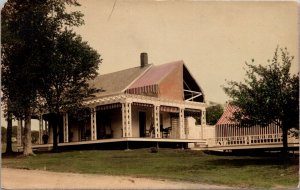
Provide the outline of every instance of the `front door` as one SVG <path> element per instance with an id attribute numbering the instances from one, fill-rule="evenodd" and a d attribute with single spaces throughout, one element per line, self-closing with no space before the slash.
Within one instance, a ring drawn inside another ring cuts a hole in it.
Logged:
<path id="1" fill-rule="evenodd" d="M 139 127 L 140 137 L 145 137 L 146 123 L 146 112 L 139 112 Z"/>

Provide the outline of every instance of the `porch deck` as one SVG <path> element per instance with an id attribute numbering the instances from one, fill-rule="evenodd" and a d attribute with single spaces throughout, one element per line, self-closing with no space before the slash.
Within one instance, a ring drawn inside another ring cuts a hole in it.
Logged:
<path id="1" fill-rule="evenodd" d="M 127 138 L 109 139 L 93 140 L 76 142 L 60 143 L 58 143 L 58 146 L 61 147 L 73 146 L 84 145 L 100 144 L 107 143 L 126 142 L 155 142 L 174 143 L 206 143 L 206 140 L 202 139 L 173 139 L 167 138 L 169 139 L 163 138 L 148 138 L 130 137 L 125 137 Z M 53 144 L 39 144 L 37 145 L 32 145 L 32 149 L 35 150 L 51 150 L 53 146 Z M 18 148 L 17 146 L 17 151 L 20 152 L 23 150 L 23 147 L 19 146 Z"/>

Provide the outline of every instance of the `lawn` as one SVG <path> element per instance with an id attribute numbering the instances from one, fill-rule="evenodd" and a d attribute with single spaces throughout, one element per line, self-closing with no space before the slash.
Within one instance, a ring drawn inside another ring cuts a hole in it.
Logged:
<path id="1" fill-rule="evenodd" d="M 298 181 L 298 160 L 284 168 L 280 161 L 274 157 L 229 156 L 209 155 L 199 151 L 171 149 L 159 149 L 159 153 L 150 153 L 149 149 L 137 149 L 129 151 L 117 150 L 100 150 L 78 151 L 55 153 L 45 153 L 30 157 L 17 156 L 13 157 L 4 157 L 2 161 L 2 167 L 20 168 L 46 170 L 61 172 L 90 173 L 94 174 L 117 175 L 128 175 L 140 177 L 146 177 L 167 179 L 202 183 L 213 184 L 220 184 L 241 187 L 268 188 L 274 187 L 291 188 L 296 188 Z"/>

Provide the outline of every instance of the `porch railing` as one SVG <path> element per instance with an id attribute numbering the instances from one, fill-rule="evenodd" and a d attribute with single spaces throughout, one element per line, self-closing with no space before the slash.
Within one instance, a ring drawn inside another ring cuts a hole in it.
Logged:
<path id="1" fill-rule="evenodd" d="M 251 145 L 275 143 L 282 143 L 282 134 L 280 133 L 276 134 L 269 134 L 257 135 L 237 136 L 223 137 L 211 138 L 207 139 L 207 143 L 208 147 L 223 146 L 227 146 L 246 145 Z"/>

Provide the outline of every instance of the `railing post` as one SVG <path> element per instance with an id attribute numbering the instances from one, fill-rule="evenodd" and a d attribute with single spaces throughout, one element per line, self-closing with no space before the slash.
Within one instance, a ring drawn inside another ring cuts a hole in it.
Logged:
<path id="1" fill-rule="evenodd" d="M 154 110 L 154 126 L 155 132 L 154 130 L 155 138 L 161 138 L 160 135 L 160 106 L 158 105 L 154 105 L 153 110 L 154 108 L 153 112 Z"/>
<path id="2" fill-rule="evenodd" d="M 92 107 L 94 108 L 91 108 L 91 140 L 97 140 L 97 126 L 96 121 L 97 123 L 96 118 L 96 107 Z"/>
<path id="3" fill-rule="evenodd" d="M 179 137 L 180 139 L 184 139 L 185 135 L 184 137 L 185 134 L 184 133 L 184 125 L 185 127 L 184 120 L 184 108 L 180 108 L 179 111 Z"/>

